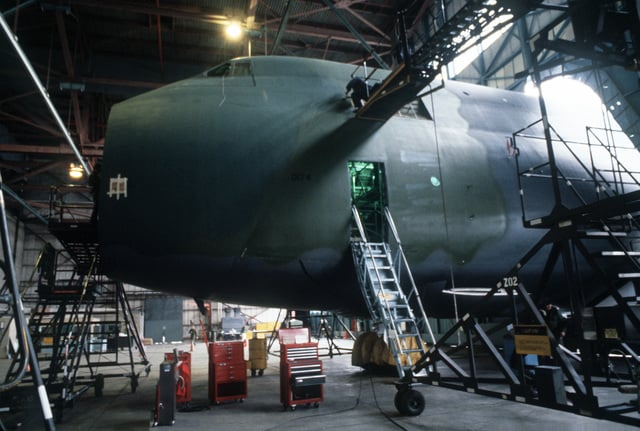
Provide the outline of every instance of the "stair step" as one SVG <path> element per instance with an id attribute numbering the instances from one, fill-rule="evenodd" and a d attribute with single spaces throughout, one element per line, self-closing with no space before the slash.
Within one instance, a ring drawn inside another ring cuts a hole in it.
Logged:
<path id="1" fill-rule="evenodd" d="M 619 273 L 618 276 L 618 278 L 623 279 L 640 278 L 640 273 Z"/>
<path id="2" fill-rule="evenodd" d="M 624 232 L 620 232 L 602 231 L 588 231 L 584 234 L 589 237 L 607 237 L 611 236 L 620 237 L 626 237 L 628 233 Z"/>
<path id="3" fill-rule="evenodd" d="M 640 256 L 640 252 L 638 251 L 626 251 L 628 252 L 620 251 L 602 251 L 601 254 L 604 257 L 613 257 L 624 256 L 626 255 L 634 257 L 635 256 Z"/>
<path id="4" fill-rule="evenodd" d="M 411 326 L 413 325 L 410 325 L 406 326 L 404 331 L 400 332 L 400 334 L 404 337 L 412 336 L 416 335 L 415 331 L 415 327 Z M 393 321 L 396 327 L 401 327 L 399 326 L 403 323 L 411 322 L 413 320 L 411 319 L 406 319 L 401 321 L 397 319 L 393 319 Z"/>
<path id="5" fill-rule="evenodd" d="M 375 286 L 373 290 L 377 296 L 378 295 L 388 295 L 399 296 L 400 292 L 399 293 L 397 289 L 393 289 L 394 286 L 395 288 L 395 284 L 389 287 L 391 288 L 387 288 L 387 286 Z"/>
<path id="6" fill-rule="evenodd" d="M 400 334 L 396 334 L 396 338 L 407 338 L 416 337 L 420 334 L 414 333 L 398 333 Z"/>
<path id="7" fill-rule="evenodd" d="M 367 267 L 368 269 L 372 269 L 376 268 L 379 270 L 391 270 L 392 268 L 391 266 L 387 265 L 369 265 L 368 263 Z"/>
<path id="8" fill-rule="evenodd" d="M 377 277 L 373 279 L 381 283 L 394 283 L 395 285 L 395 279 L 393 278 L 381 278 L 383 277 L 377 278 Z"/>
<path id="9" fill-rule="evenodd" d="M 425 350 L 419 349 L 403 349 L 403 353 L 423 353 L 424 351 Z"/>

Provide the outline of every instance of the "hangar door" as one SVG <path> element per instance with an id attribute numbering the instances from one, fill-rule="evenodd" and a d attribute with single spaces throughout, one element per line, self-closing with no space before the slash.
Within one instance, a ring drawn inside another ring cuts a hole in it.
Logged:
<path id="1" fill-rule="evenodd" d="M 387 204 L 386 181 L 385 177 L 384 164 L 380 162 L 362 161 L 348 161 L 351 189 L 351 197 L 352 203 L 358 209 L 368 240 L 374 242 L 381 242 L 386 241 L 386 231 L 383 210 Z"/>
<path id="2" fill-rule="evenodd" d="M 183 340 L 183 329 L 182 325 L 183 321 L 183 299 L 171 297 L 161 297 L 157 298 L 146 298 L 144 305 L 145 309 L 144 318 L 144 338 L 152 338 L 154 343 L 181 341 Z"/>

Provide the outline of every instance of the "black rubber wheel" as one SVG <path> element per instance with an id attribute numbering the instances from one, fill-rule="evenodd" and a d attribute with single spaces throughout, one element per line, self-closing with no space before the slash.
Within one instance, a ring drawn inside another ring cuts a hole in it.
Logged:
<path id="1" fill-rule="evenodd" d="M 397 393 L 400 394 L 399 399 L 396 406 L 401 414 L 408 416 L 418 416 L 424 411 L 425 407 L 425 400 L 423 395 L 419 391 L 412 389 Z"/>
<path id="2" fill-rule="evenodd" d="M 94 391 L 96 397 L 102 397 L 103 393 L 104 385 L 104 377 L 102 374 L 98 374 L 95 378 L 95 382 Z"/>
<path id="3" fill-rule="evenodd" d="M 405 392 L 407 392 L 407 389 L 401 389 L 396 392 L 396 393 L 394 397 L 394 404 L 399 413 L 403 415 L 403 416 L 407 416 L 409 414 L 403 410 L 402 398 Z"/>

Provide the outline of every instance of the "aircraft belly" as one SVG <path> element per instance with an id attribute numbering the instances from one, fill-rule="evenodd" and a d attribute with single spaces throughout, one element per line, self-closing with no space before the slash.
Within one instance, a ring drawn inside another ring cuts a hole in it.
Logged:
<path id="1" fill-rule="evenodd" d="M 140 286 L 197 298 L 212 298 L 217 300 L 274 307 L 306 308 L 313 309 L 319 306 L 365 314 L 364 305 L 350 259 L 350 253 L 338 255 L 332 250 L 315 250 L 289 262 L 276 264 L 267 260 L 251 257 L 218 257 L 175 254 L 156 256 L 146 254 L 121 246 L 104 246 L 101 250 L 103 262 L 112 277 Z"/>

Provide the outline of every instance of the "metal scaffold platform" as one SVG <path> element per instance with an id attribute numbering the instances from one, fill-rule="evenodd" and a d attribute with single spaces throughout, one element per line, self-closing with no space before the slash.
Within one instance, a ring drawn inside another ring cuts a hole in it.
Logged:
<path id="1" fill-rule="evenodd" d="M 569 142 L 561 138 L 550 125 L 538 121 L 514 133 L 509 145 L 516 156 L 524 227 L 546 231 L 541 238 L 480 301 L 478 305 L 464 315 L 431 347 L 413 369 L 414 381 L 526 403 L 636 426 L 640 425 L 640 312 L 638 280 L 640 275 L 637 246 L 640 236 L 640 225 L 637 218 L 640 213 L 640 173 L 630 171 L 624 166 L 629 157 L 640 157 L 636 148 L 616 146 L 611 139 L 615 131 L 587 129 L 588 142 Z M 544 298 L 569 297 L 571 313 L 566 330 L 557 331 L 539 308 Z M 481 323 L 498 295 L 507 295 L 512 306 L 508 315 L 496 320 L 489 326 Z M 519 276 L 535 258 L 545 262 L 536 285 L 524 286 Z M 577 268 L 585 268 L 602 287 L 595 294 L 587 294 Z M 540 143 L 547 146 L 550 157 L 547 163 L 529 165 L 527 154 L 539 150 L 534 147 Z M 546 201 L 540 196 L 529 196 L 527 184 L 536 182 L 538 191 L 541 180 L 551 188 Z M 571 160 L 574 168 L 560 164 L 553 155 L 562 154 L 561 160 Z M 552 276 L 560 272 L 564 279 L 560 286 Z M 457 342 L 453 337 L 461 332 L 465 341 Z"/>
<path id="2" fill-rule="evenodd" d="M 32 343 L 32 352 L 39 366 L 43 386 L 52 408 L 52 418 L 56 422 L 61 420 L 65 409 L 74 405 L 78 397 L 92 388 L 96 396 L 101 396 L 108 378 L 126 378 L 130 380 L 132 393 L 136 391 L 140 374 L 149 373 L 150 367 L 131 306 L 123 283 L 109 279 L 101 271 L 96 224 L 83 217 L 87 211 L 70 206 L 58 205 L 57 217 L 51 217 L 49 228 L 64 248 L 58 251 L 50 244 L 46 244 L 39 257 L 34 272 L 38 274 L 36 291 L 23 292 L 21 299 L 28 315 L 27 331 Z M 12 415 L 21 415 L 25 399 L 31 396 L 34 389 L 33 376 L 24 376 L 21 367 L 23 352 L 21 349 L 13 356 L 4 382 L 18 381 L 14 388 L 2 393 L 2 404 Z M 67 217 L 74 212 L 82 217 Z"/>

